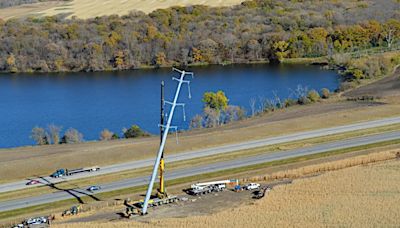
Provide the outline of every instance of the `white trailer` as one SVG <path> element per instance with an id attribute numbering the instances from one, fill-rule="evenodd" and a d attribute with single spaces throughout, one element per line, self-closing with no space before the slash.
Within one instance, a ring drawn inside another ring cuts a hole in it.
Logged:
<path id="1" fill-rule="evenodd" d="M 226 185 L 232 183 L 237 183 L 237 180 L 222 180 L 220 181 L 216 181 L 199 183 L 193 184 L 191 185 L 191 189 L 187 192 L 190 194 L 194 195 L 207 194 L 212 192 L 216 192 L 223 191 L 225 188 L 226 190 Z"/>

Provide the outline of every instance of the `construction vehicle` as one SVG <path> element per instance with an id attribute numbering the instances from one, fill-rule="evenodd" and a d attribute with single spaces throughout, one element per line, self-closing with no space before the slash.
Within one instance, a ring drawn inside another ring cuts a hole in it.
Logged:
<path id="1" fill-rule="evenodd" d="M 158 167 L 159 175 L 159 187 L 157 190 L 156 196 L 148 201 L 148 206 L 151 207 L 159 206 L 167 204 L 176 202 L 180 200 L 177 196 L 168 196 L 165 186 L 165 169 L 164 152 L 162 149 L 161 154 L 160 162 Z M 134 215 L 139 215 L 137 214 L 143 215 L 144 201 L 145 200 L 141 200 L 131 205 L 126 202 L 126 214 L 128 218 Z M 161 97 L 160 120 L 160 125 L 159 123 L 160 131 L 160 147 L 162 144 L 163 138 L 165 125 L 164 124 L 164 107 L 165 103 L 164 96 L 164 83 L 162 80 L 161 85 Z"/>
<path id="2" fill-rule="evenodd" d="M 255 192 L 255 194 L 253 198 L 256 199 L 260 199 L 264 197 L 268 192 L 272 190 L 272 188 L 268 186 L 266 187 L 264 187 L 260 189 L 261 190 Z"/>
<path id="3" fill-rule="evenodd" d="M 87 172 L 97 171 L 101 169 L 97 166 L 95 166 L 93 167 L 81 168 L 69 170 L 70 169 L 59 169 L 55 171 L 55 172 L 50 175 L 50 177 L 57 178 L 64 176 L 68 176 L 73 175 L 78 173 Z"/>
<path id="4" fill-rule="evenodd" d="M 164 151 L 162 151 L 161 159 L 159 165 L 159 182 L 160 186 L 157 190 L 157 198 L 161 199 L 168 198 L 168 195 L 165 188 L 164 176 L 165 174 Z M 162 81 L 161 84 L 161 96 L 160 115 L 160 144 L 161 146 L 164 129 L 164 118 L 165 114 L 164 112 L 165 106 L 164 108 L 165 103 L 164 94 L 164 81 Z"/>
<path id="5" fill-rule="evenodd" d="M 176 196 L 167 196 L 167 197 L 160 199 L 162 198 L 154 198 L 149 200 L 149 202 L 148 206 L 151 207 L 155 207 L 168 204 L 173 203 L 180 201 L 180 198 Z M 141 209 L 142 209 L 144 204 L 144 200 L 141 200 L 136 202 L 131 205 L 128 204 L 126 208 L 126 216 L 129 218 L 134 215 L 140 215 L 142 214 Z"/>
<path id="6" fill-rule="evenodd" d="M 81 212 L 81 208 L 79 204 L 78 206 L 72 206 L 70 209 L 66 210 L 62 213 L 62 217 L 74 215 L 76 215 Z"/>
<path id="7" fill-rule="evenodd" d="M 209 193 L 223 191 L 225 188 L 226 190 L 227 184 L 237 183 L 235 184 L 237 185 L 238 180 L 222 180 L 220 181 L 216 181 L 200 183 L 192 184 L 190 189 L 188 191 L 189 194 L 196 195 L 207 194 Z"/>

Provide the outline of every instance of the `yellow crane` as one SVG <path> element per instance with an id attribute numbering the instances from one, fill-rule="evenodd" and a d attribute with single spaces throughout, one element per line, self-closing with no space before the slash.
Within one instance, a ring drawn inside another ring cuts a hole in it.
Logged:
<path id="1" fill-rule="evenodd" d="M 162 151 L 161 160 L 160 159 L 159 170 L 159 187 L 157 190 L 157 197 L 161 199 L 169 197 L 168 196 L 165 187 L 165 183 L 164 179 L 165 169 L 164 155 L 164 151 Z M 162 81 L 161 84 L 161 100 L 160 119 L 160 145 L 162 140 L 164 129 L 164 81 Z"/>

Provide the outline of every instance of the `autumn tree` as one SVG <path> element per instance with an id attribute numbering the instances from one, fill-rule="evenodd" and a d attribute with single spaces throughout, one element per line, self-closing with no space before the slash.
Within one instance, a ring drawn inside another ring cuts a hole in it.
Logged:
<path id="1" fill-rule="evenodd" d="M 213 92 L 208 92 L 204 93 L 202 101 L 204 102 L 205 106 L 218 111 L 225 109 L 228 105 L 229 99 L 228 99 L 223 91 L 220 90 L 215 93 Z"/>
<path id="2" fill-rule="evenodd" d="M 7 57 L 6 62 L 8 71 L 12 72 L 16 72 L 18 71 L 15 65 L 15 56 L 12 54 L 11 54 Z"/>
<path id="3" fill-rule="evenodd" d="M 101 131 L 100 136 L 100 140 L 103 141 L 107 141 L 113 139 L 113 135 L 115 134 L 107 129 L 103 129 L 105 130 Z"/>
<path id="4" fill-rule="evenodd" d="M 289 44 L 285 41 L 277 41 L 279 42 L 275 42 L 272 47 L 273 49 L 272 58 L 270 59 L 272 62 L 279 61 L 277 62 L 282 62 L 288 55 L 288 50 Z"/>
<path id="5" fill-rule="evenodd" d="M 157 67 L 164 66 L 167 64 L 166 56 L 164 52 L 158 52 L 160 53 L 156 53 L 158 54 L 156 55 L 154 60 L 155 64 Z"/>
<path id="6" fill-rule="evenodd" d="M 383 35 L 387 44 L 387 45 L 390 49 L 392 45 L 400 36 L 400 21 L 393 19 L 391 19 L 386 22 L 383 27 Z"/>
<path id="7" fill-rule="evenodd" d="M 38 127 L 37 126 L 33 128 L 31 132 L 31 136 L 30 137 L 35 141 L 37 145 L 44 145 L 49 144 L 49 137 L 47 133 L 44 128 Z"/>
<path id="8" fill-rule="evenodd" d="M 60 133 L 62 129 L 62 127 L 54 124 L 49 124 L 47 128 L 50 141 L 49 139 L 49 144 L 59 144 L 60 142 Z"/>
<path id="9" fill-rule="evenodd" d="M 69 128 L 65 133 L 61 141 L 63 143 L 70 144 L 79 143 L 83 142 L 83 134 L 81 133 L 77 130 L 73 128 Z"/>

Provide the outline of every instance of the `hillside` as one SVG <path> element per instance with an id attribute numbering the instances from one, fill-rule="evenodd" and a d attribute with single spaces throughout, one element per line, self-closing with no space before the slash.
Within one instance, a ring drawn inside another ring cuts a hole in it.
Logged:
<path id="1" fill-rule="evenodd" d="M 400 36 L 400 21 L 392 18 L 399 18 L 400 3 L 392 0 L 380 0 L 366 1 L 352 0 L 324 1 L 314 0 L 301 2 L 285 1 L 258 1 L 246 1 L 236 7 L 214 8 L 206 6 L 178 7 L 156 10 L 149 14 L 137 12 L 122 16 L 113 15 L 83 20 L 75 17 L 71 20 L 65 19 L 65 15 L 48 17 L 33 17 L 17 20 L 0 21 L 0 72 L 52 72 L 124 70 L 141 68 L 215 64 L 244 63 L 269 61 L 280 62 L 287 58 L 303 58 L 318 57 L 375 48 L 397 47 Z M 95 7 L 87 0 L 77 0 L 55 11 L 61 13 L 70 8 L 97 15 L 106 10 L 124 13 L 122 6 L 108 6 L 104 4 Z M 49 8 L 46 13 L 52 14 Z M 126 10 L 128 5 L 123 5 Z"/>
<path id="2" fill-rule="evenodd" d="M 75 16 L 82 19 L 93 18 L 98 16 L 117 15 L 125 15 L 132 11 L 141 11 L 147 13 L 149 13 L 157 9 L 162 9 L 174 6 L 205 5 L 216 7 L 223 6 L 229 6 L 241 3 L 244 0 L 193 0 L 189 1 L 185 0 L 119 0 L 73 0 L 71 1 L 64 1 L 39 3 L 16 6 L 4 9 L 0 9 L 0 18 L 5 19 L 26 17 L 29 16 L 51 16 L 61 14 L 67 15 L 68 18 Z M 29 2 L 39 2 L 37 1 L 26 1 Z"/>

